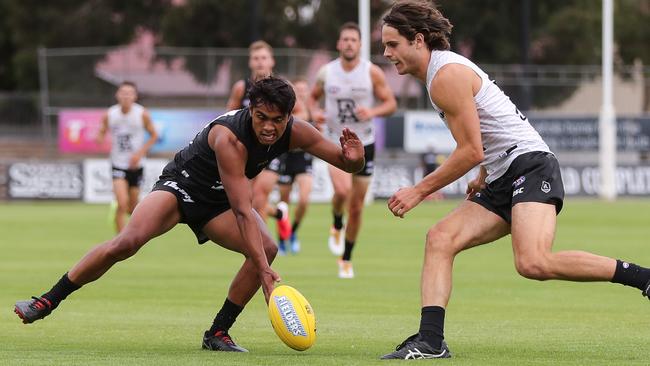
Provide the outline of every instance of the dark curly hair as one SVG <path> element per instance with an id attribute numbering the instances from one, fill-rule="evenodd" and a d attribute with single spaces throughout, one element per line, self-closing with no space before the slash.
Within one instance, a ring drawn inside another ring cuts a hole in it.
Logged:
<path id="1" fill-rule="evenodd" d="M 413 41 L 417 32 L 422 34 L 429 50 L 449 50 L 452 25 L 436 8 L 434 4 L 428 1 L 409 0 L 396 3 L 389 12 L 383 19 L 384 24 L 392 27 L 398 30 L 399 34 L 403 36 L 409 41 Z"/>
<path id="2" fill-rule="evenodd" d="M 269 76 L 269 77 L 261 79 L 252 84 L 248 90 L 250 101 L 250 106 L 255 107 L 262 105 L 269 107 L 275 107 L 278 111 L 284 115 L 289 115 L 292 111 L 295 105 L 296 97 L 292 87 L 286 80 L 273 76 Z"/>

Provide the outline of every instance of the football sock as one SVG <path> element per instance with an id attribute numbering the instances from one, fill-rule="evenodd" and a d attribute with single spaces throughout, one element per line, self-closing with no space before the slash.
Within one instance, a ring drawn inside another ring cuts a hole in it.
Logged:
<path id="1" fill-rule="evenodd" d="M 335 214 L 333 215 L 334 219 L 334 228 L 337 230 L 341 230 L 343 227 L 343 214 Z"/>
<path id="2" fill-rule="evenodd" d="M 353 241 L 345 240 L 345 247 L 344 252 L 342 258 L 343 260 L 350 261 L 352 252 L 355 242 Z"/>
<path id="3" fill-rule="evenodd" d="M 440 349 L 442 345 L 442 341 L 444 338 L 444 323 L 445 309 L 438 306 L 424 306 L 421 311 L 421 319 L 419 333 L 422 339 L 436 349 Z"/>
<path id="4" fill-rule="evenodd" d="M 300 224 L 300 222 L 298 221 L 294 221 L 292 225 L 292 233 L 295 233 L 297 230 Z"/>
<path id="5" fill-rule="evenodd" d="M 58 282 L 54 285 L 50 291 L 41 296 L 45 298 L 50 301 L 53 309 L 57 307 L 61 301 L 62 301 L 69 295 L 73 292 L 79 289 L 81 286 L 74 284 L 68 277 L 67 271 Z"/>
<path id="6" fill-rule="evenodd" d="M 221 309 L 216 316 L 210 329 L 210 333 L 213 334 L 219 330 L 228 331 L 231 327 L 235 321 L 238 315 L 243 311 L 243 307 L 231 302 L 227 297 Z"/>
<path id="7" fill-rule="evenodd" d="M 277 220 L 280 220 L 281 219 L 283 215 L 281 210 L 280 209 L 276 209 L 276 212 L 274 216 Z"/>
<path id="8" fill-rule="evenodd" d="M 632 263 L 616 260 L 616 269 L 613 277 L 611 280 L 612 283 L 617 283 L 637 288 L 644 291 L 646 285 L 650 279 L 650 269 L 639 266 Z"/>

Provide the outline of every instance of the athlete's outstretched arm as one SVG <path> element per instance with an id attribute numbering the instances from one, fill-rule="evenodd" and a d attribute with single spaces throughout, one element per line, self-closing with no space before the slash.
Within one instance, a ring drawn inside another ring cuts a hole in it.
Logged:
<path id="1" fill-rule="evenodd" d="M 265 255 L 260 229 L 253 210 L 252 201 L 252 194 L 249 181 L 245 175 L 245 166 L 248 152 L 244 146 L 229 129 L 221 126 L 214 126 L 209 136 L 209 142 L 211 147 L 215 152 L 221 180 L 237 222 L 238 227 L 243 239 L 244 246 L 242 250 L 244 255 L 252 260 L 258 270 L 258 274 L 267 303 L 274 286 L 274 282 L 279 281 L 279 275 L 272 270 Z"/>
<path id="2" fill-rule="evenodd" d="M 314 127 L 310 124 L 302 120 L 294 119 L 291 135 L 291 148 L 299 148 L 343 170 L 351 173 L 355 173 L 361 170 L 365 164 L 363 144 L 356 134 L 350 130 L 344 127 L 340 140 L 340 146 L 328 140 Z"/>

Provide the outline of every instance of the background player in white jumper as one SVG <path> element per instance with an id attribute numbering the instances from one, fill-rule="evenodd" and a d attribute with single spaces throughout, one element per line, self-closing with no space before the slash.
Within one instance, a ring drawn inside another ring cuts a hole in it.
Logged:
<path id="1" fill-rule="evenodd" d="M 124 228 L 127 214 L 131 215 L 139 200 L 140 186 L 143 176 L 143 161 L 147 153 L 157 140 L 157 134 L 149 113 L 146 108 L 136 102 L 138 96 L 135 83 L 124 81 L 119 86 L 115 96 L 118 103 L 110 107 L 102 118 L 100 130 L 97 137 L 97 144 L 102 144 L 106 135 L 110 131 L 112 143 L 110 157 L 112 168 L 112 181 L 113 191 L 117 205 L 114 218 L 115 228 L 118 233 Z M 145 131 L 149 133 L 149 137 L 145 142 Z"/>
<path id="2" fill-rule="evenodd" d="M 341 26 L 337 43 L 339 57 L 321 68 L 311 94 L 312 100 L 310 104 L 315 122 L 326 124 L 325 135 L 334 142 L 344 127 L 350 128 L 361 138 L 365 149 L 366 165 L 361 172 L 354 174 L 347 173 L 333 166 L 328 167 L 334 190 L 332 201 L 333 222 L 328 243 L 331 251 L 336 255 L 343 255 L 339 260 L 339 278 L 354 278 L 351 255 L 360 229 L 365 195 L 368 189 L 373 171 L 375 133 L 372 118 L 376 116 L 388 116 L 396 110 L 397 105 L 393 94 L 386 82 L 384 73 L 380 68 L 369 61 L 360 58 L 360 31 L 357 24 L 349 22 Z M 325 96 L 324 111 L 317 107 L 317 100 Z M 348 212 L 347 224 L 343 225 L 343 217 L 346 204 Z"/>
<path id="3" fill-rule="evenodd" d="M 427 196 L 459 178 L 480 164 L 479 176 L 467 185 L 468 199 L 429 230 L 427 234 L 421 282 L 422 312 L 419 332 L 408 338 L 393 352 L 382 357 L 404 359 L 450 357 L 443 330 L 445 310 L 451 293 L 453 260 L 459 252 L 511 234 L 516 269 L 523 277 L 539 280 L 557 279 L 575 281 L 610 281 L 638 288 L 647 297 L 650 285 L 650 270 L 636 265 L 581 251 L 551 251 L 556 227 L 556 216 L 562 208 L 564 192 L 558 162 L 539 135 L 510 100 L 482 70 L 466 58 L 448 50 L 452 24 L 428 2 L 405 1 L 395 5 L 384 19 L 382 41 L 385 47 L 384 54 L 395 66 L 399 74 L 410 74 L 426 84 L 432 106 L 443 118 L 458 145 L 441 166 L 414 186 L 400 189 L 388 200 L 388 207 L 395 216 L 402 217 Z"/>

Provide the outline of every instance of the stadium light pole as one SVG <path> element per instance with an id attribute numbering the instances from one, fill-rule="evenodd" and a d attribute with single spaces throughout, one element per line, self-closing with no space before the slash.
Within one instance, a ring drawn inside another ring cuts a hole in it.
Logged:
<path id="1" fill-rule="evenodd" d="M 361 32 L 361 57 L 367 60 L 370 60 L 370 34 L 371 30 L 370 23 L 370 0 L 358 0 L 358 7 L 359 21 L 358 21 Z"/>
<path id="2" fill-rule="evenodd" d="M 610 201 L 615 200 L 617 195 L 615 175 L 616 175 L 617 148 L 616 125 L 616 115 L 613 103 L 613 88 L 612 84 L 613 76 L 613 5 L 612 0 L 602 0 L 603 7 L 602 14 L 603 21 L 602 26 L 602 62 L 603 98 L 599 121 L 599 154 L 600 176 L 600 185 L 599 194 L 601 198 Z"/>

